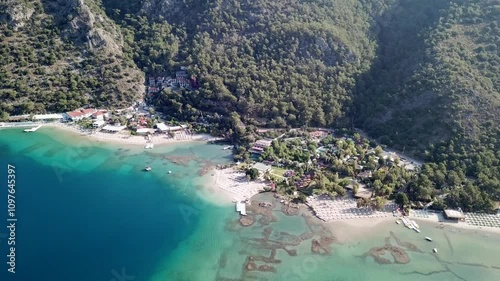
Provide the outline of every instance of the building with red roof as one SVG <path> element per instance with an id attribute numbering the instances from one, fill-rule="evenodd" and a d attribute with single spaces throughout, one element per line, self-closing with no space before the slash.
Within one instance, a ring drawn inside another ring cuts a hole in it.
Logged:
<path id="1" fill-rule="evenodd" d="M 66 118 L 71 120 L 72 121 L 77 121 L 82 119 L 85 118 L 91 117 L 91 115 L 98 111 L 96 109 L 92 109 L 88 108 L 90 109 L 79 109 L 74 111 L 66 112 L 65 114 Z"/>

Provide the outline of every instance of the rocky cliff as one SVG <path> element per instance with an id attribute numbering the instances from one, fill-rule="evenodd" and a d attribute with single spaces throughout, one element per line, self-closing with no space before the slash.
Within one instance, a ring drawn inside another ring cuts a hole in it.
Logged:
<path id="1" fill-rule="evenodd" d="M 21 1 L 15 0 L 6 0 L 0 4 L 0 21 L 5 22 L 12 28 L 16 30 L 19 28 L 24 26 L 30 19 L 34 12 L 34 8 L 27 3 Z"/>
<path id="2" fill-rule="evenodd" d="M 0 16 L 2 42 L 0 68 L 5 75 L 0 76 L 0 97 L 5 104 L 0 107 L 0 111 L 17 114 L 33 111 L 38 112 L 68 110 L 87 104 L 93 104 L 100 106 L 120 107 L 129 106 L 134 100 L 142 98 L 144 91 L 144 75 L 135 65 L 131 59 L 126 59 L 123 52 L 124 44 L 120 29 L 104 12 L 99 0 L 67 0 L 45 1 L 38 0 L 30 2 L 10 1 L 2 3 L 2 12 Z"/>

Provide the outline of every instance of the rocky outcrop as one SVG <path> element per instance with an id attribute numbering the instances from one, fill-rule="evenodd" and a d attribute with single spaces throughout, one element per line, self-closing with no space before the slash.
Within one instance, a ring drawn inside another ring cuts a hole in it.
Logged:
<path id="1" fill-rule="evenodd" d="M 90 51 L 103 51 L 107 53 L 111 53 L 121 55 L 123 42 L 122 38 L 114 23 L 105 15 L 101 9 L 90 8 L 98 6 L 91 0 L 58 0 L 53 2 L 46 4 L 48 9 L 54 16 L 57 23 L 61 28 L 61 32 L 62 36 L 68 38 L 76 43 L 85 44 Z"/>
<path id="2" fill-rule="evenodd" d="M 166 16 L 170 15 L 174 13 L 178 10 L 178 6 L 176 5 L 175 0 L 145 0 L 142 6 L 141 11 L 143 13 L 147 15 L 152 18 L 158 18 L 161 16 Z"/>
<path id="3" fill-rule="evenodd" d="M 7 0 L 2 2 L 0 5 L 0 21 L 6 22 L 10 26 L 15 30 L 17 30 L 25 25 L 29 21 L 35 10 L 33 7 L 29 7 L 27 4 L 21 3 L 17 0 Z"/>

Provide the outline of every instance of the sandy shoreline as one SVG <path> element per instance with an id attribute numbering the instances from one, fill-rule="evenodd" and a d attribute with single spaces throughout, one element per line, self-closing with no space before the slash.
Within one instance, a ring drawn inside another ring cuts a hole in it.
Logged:
<path id="1" fill-rule="evenodd" d="M 255 196 L 261 192 L 265 184 L 263 181 L 251 182 L 246 181 L 244 173 L 231 168 L 225 169 L 214 169 L 211 176 L 204 181 L 204 185 L 202 197 L 210 201 L 215 204 L 221 204 L 226 205 L 238 200 L 250 199 L 255 201 Z M 302 212 L 314 217 L 320 222 L 331 230 L 335 234 L 337 239 L 344 242 L 356 240 L 368 235 L 382 225 L 387 225 L 395 223 L 398 218 L 393 216 L 391 211 L 394 207 L 392 205 L 380 215 L 358 216 L 356 215 L 328 221 L 324 221 L 321 217 L 318 217 L 310 206 L 301 203 L 301 208 Z M 458 231 L 464 230 L 500 234 L 500 228 L 490 227 L 481 227 L 468 224 L 464 222 L 453 222 L 445 219 L 441 214 L 429 213 L 427 217 L 423 218 L 420 213 L 412 212 L 409 218 L 421 224 L 425 224 L 438 228 L 452 228 Z M 342 212 L 346 210 L 340 209 L 339 208 L 338 212 Z M 355 207 L 349 205 L 349 210 Z"/>
<path id="2" fill-rule="evenodd" d="M 229 204 L 237 200 L 240 201 L 250 199 L 255 195 L 264 190 L 265 182 L 260 180 L 254 181 L 247 181 L 244 173 L 233 168 L 227 168 L 225 169 L 213 169 L 210 173 L 211 176 L 205 178 L 204 185 L 203 198 L 207 199 L 218 204 Z"/>
<path id="3" fill-rule="evenodd" d="M 59 123 L 48 123 L 43 125 L 43 127 L 49 127 L 59 129 L 77 134 L 81 136 L 87 137 L 98 142 L 115 143 L 146 146 L 147 141 L 146 136 L 131 135 L 127 133 L 114 133 L 94 132 L 93 134 L 91 130 L 87 130 L 79 129 L 75 127 Z M 191 142 L 201 141 L 205 141 L 213 137 L 209 135 L 201 134 L 192 135 L 188 135 L 186 134 L 179 137 L 179 139 L 165 136 L 167 135 L 152 135 L 151 142 L 156 145 L 160 145 L 184 143 Z"/>
<path id="4" fill-rule="evenodd" d="M 200 197 L 217 205 L 228 205 L 237 200 L 251 199 L 256 195 L 262 191 L 265 185 L 265 181 L 246 181 L 244 173 L 231 168 L 225 169 L 215 169 L 201 179 L 202 187 L 198 193 Z M 318 218 L 310 208 L 309 206 L 301 205 L 304 209 L 335 233 L 340 241 L 349 241 L 368 234 L 379 226 L 386 223 L 393 223 L 397 218 L 391 215 L 383 217 L 357 217 L 334 220 L 326 222 Z M 136 145 L 146 145 L 146 140 L 144 136 L 131 136 L 123 134 L 95 133 L 91 134 L 87 131 L 80 130 L 74 127 L 58 123 L 49 123 L 42 126 L 59 129 L 79 135 L 88 137 L 88 139 L 100 142 Z M 415 221 L 436 227 L 443 227 L 456 229 L 456 231 L 471 231 L 495 234 L 500 234 L 500 228 L 470 225 L 464 222 L 457 223 L 445 220 L 442 216 L 435 214 L 425 218 L 410 214 L 410 218 Z M 208 135 L 194 135 L 187 139 L 178 140 L 171 138 L 167 138 L 162 135 L 158 135 L 152 137 L 152 142 L 156 145 L 175 144 L 202 141 L 212 137 Z"/>

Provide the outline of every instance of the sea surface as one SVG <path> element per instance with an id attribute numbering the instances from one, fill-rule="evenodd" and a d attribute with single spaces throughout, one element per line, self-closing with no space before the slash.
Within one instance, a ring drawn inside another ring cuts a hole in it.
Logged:
<path id="1" fill-rule="evenodd" d="M 217 145 L 193 143 L 159 146 L 147 151 L 140 147 L 121 144 L 104 144 L 54 128 L 43 128 L 34 133 L 23 133 L 21 129 L 0 129 L 0 281 L 150 281 L 181 280 L 194 281 L 217 280 L 309 280 L 313 281 L 356 280 L 431 280 L 447 281 L 456 280 L 500 280 L 500 235 L 473 230 L 458 230 L 448 226 L 442 229 L 433 224 L 420 222 L 422 233 L 418 234 L 391 222 L 379 224 L 363 235 L 352 233 L 357 239 L 345 243 L 335 242 L 330 245 L 328 254 L 312 252 L 312 241 L 326 237 L 335 238 L 335 230 L 327 229 L 307 214 L 290 216 L 282 212 L 279 204 L 269 195 L 258 196 L 257 200 L 273 202 L 274 208 L 266 216 L 250 211 L 250 216 L 256 220 L 249 228 L 241 226 L 233 205 L 214 202 L 218 195 L 217 190 L 204 188 L 211 180 L 211 167 L 232 161 L 230 152 Z M 15 212 L 16 223 L 15 236 L 15 274 L 8 272 L 8 239 L 7 164 L 15 166 L 16 175 Z M 405 264 L 396 264 L 390 255 L 384 255 L 389 264 L 380 264 L 367 254 L 371 248 L 383 246 L 387 243 L 404 248 L 411 260 Z M 398 241 L 412 243 L 413 249 L 398 245 Z M 148 165 L 152 167 L 151 173 L 142 171 Z M 434 242 L 426 242 L 424 236 L 432 237 Z M 432 248 L 438 248 L 438 254 L 432 254 Z"/>

